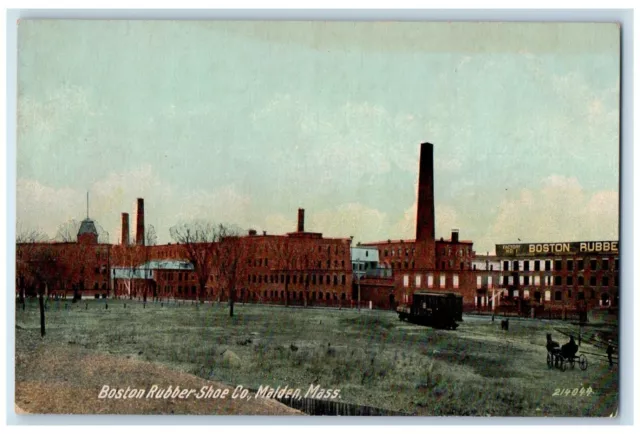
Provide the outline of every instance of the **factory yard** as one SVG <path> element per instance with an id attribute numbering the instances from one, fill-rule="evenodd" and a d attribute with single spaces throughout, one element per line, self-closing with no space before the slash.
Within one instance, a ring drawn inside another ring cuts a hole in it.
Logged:
<path id="1" fill-rule="evenodd" d="M 152 401 L 143 399 L 115 400 L 97 399 L 102 385 L 120 388 L 149 388 L 153 385 L 201 388 L 207 385 L 229 385 L 232 390 L 238 385 L 254 390 L 262 386 L 298 388 L 305 394 L 311 384 L 336 391 L 339 401 L 404 413 L 429 416 L 464 415 L 495 416 L 610 416 L 618 406 L 618 367 L 609 368 L 600 342 L 618 335 L 612 325 L 594 324 L 585 327 L 581 351 L 588 353 L 589 369 L 548 369 L 546 362 L 546 332 L 562 344 L 569 339 L 559 331 L 577 334 L 578 326 L 569 322 L 536 320 L 511 320 L 508 332 L 501 330 L 499 318 L 468 316 L 456 331 L 437 330 L 400 321 L 394 312 L 386 311 L 287 308 L 281 306 L 235 305 L 235 318 L 230 318 L 226 304 L 152 303 L 112 300 L 91 300 L 73 304 L 66 300 L 49 302 L 46 314 L 47 334 L 40 339 L 38 303 L 34 298 L 16 312 L 16 404 L 24 412 L 154 414 L 300 414 L 274 400 L 260 399 L 253 401 L 197 399 Z"/>

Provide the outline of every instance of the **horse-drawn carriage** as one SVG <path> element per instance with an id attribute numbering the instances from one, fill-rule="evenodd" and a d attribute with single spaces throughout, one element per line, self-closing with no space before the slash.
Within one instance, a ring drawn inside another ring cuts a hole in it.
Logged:
<path id="1" fill-rule="evenodd" d="M 573 337 L 570 338 L 570 342 L 560 347 L 558 343 L 551 340 L 551 335 L 547 333 L 547 364 L 549 368 L 555 367 L 565 371 L 569 367 L 573 369 L 577 363 L 581 370 L 586 370 L 588 366 L 587 357 L 583 354 L 577 354 L 578 350 L 578 347 L 575 343 Z"/>

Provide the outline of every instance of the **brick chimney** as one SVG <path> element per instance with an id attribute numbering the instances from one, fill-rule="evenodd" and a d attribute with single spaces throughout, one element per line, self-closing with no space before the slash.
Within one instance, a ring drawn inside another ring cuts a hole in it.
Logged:
<path id="1" fill-rule="evenodd" d="M 129 245 L 130 241 L 129 228 L 129 214 L 127 213 L 122 213 L 121 231 L 121 244 L 124 245 Z"/>
<path id="2" fill-rule="evenodd" d="M 433 159 L 433 145 L 430 143 L 421 143 L 419 173 L 417 207 L 416 236 L 416 241 L 421 241 L 434 240 L 435 234 L 434 191 L 434 179 L 433 172 L 434 168 Z"/>
<path id="3" fill-rule="evenodd" d="M 452 229 L 451 238 L 452 243 L 458 243 L 459 241 L 459 230 L 457 229 Z"/>
<path id="4" fill-rule="evenodd" d="M 138 197 L 137 202 L 136 229 L 136 245 L 145 245 L 145 234 L 144 211 L 144 199 Z"/>
<path id="5" fill-rule="evenodd" d="M 304 210 L 303 208 L 299 208 L 298 211 L 298 221 L 297 232 L 304 232 Z"/>

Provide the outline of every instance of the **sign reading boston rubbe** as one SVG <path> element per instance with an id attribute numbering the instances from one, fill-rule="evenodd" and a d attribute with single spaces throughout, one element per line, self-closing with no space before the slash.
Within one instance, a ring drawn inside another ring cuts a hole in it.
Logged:
<path id="1" fill-rule="evenodd" d="M 537 256 L 546 254 L 555 255 L 571 255 L 583 253 L 588 254 L 618 254 L 619 241 L 583 241 L 579 242 L 541 243 L 507 244 L 496 244 L 496 255 L 500 257 L 510 256 L 515 257 Z"/>

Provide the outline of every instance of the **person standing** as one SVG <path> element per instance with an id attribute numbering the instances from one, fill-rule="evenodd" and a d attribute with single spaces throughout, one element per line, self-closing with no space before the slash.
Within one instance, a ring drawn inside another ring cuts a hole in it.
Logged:
<path id="1" fill-rule="evenodd" d="M 612 367 L 613 365 L 613 359 L 612 357 L 614 350 L 611 339 L 610 341 L 609 339 L 607 350 L 606 350 L 609 363 L 609 366 Z"/>

